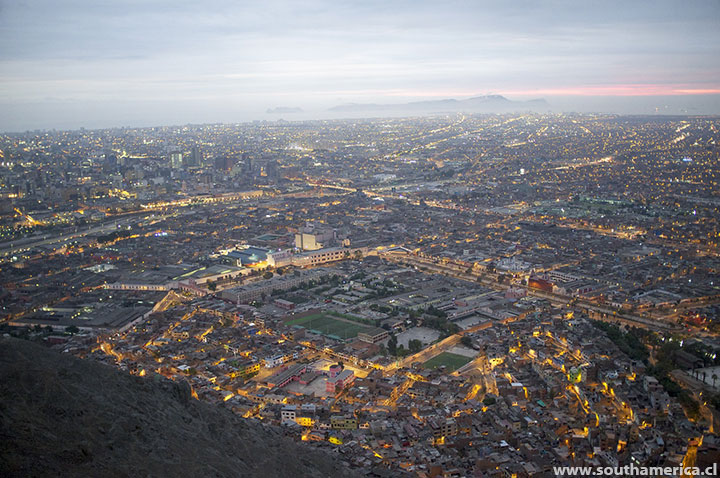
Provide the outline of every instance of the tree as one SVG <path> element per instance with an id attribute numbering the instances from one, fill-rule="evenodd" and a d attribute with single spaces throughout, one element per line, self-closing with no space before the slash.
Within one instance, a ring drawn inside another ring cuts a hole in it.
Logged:
<path id="1" fill-rule="evenodd" d="M 416 339 L 411 339 L 413 340 L 410 340 L 408 345 L 410 353 L 415 353 L 419 352 L 422 348 L 422 343 L 420 340 Z"/>
<path id="2" fill-rule="evenodd" d="M 356 260 L 361 260 L 362 258 L 362 252 L 360 250 L 356 250 L 354 254 Z"/>
<path id="3" fill-rule="evenodd" d="M 273 272 L 269 271 L 266 271 L 263 275 L 264 280 L 265 279 L 269 279 L 273 277 Z"/>
<path id="4" fill-rule="evenodd" d="M 72 325 L 65 328 L 65 332 L 73 335 L 80 332 L 78 331 L 80 331 L 78 327 L 74 325 Z"/>
<path id="5" fill-rule="evenodd" d="M 472 345 L 472 341 L 470 337 L 468 336 L 462 336 L 460 340 L 461 344 L 467 347 L 471 347 Z"/>
<path id="6" fill-rule="evenodd" d="M 397 353 L 397 337 L 393 334 L 392 334 L 389 339 L 387 347 L 390 354 L 392 355 L 396 355 Z"/>
<path id="7" fill-rule="evenodd" d="M 208 290 L 212 291 L 216 291 L 217 287 L 217 285 L 215 282 L 211 281 L 207 281 L 207 284 Z"/>

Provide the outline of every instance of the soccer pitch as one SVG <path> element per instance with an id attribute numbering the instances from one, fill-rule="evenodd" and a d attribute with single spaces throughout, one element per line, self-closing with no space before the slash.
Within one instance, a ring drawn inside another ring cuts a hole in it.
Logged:
<path id="1" fill-rule="evenodd" d="M 287 322 L 290 325 L 297 325 L 312 331 L 317 331 L 327 336 L 337 337 L 341 339 L 346 339 L 355 338 L 359 332 L 372 329 L 372 326 L 322 313 L 317 313 L 295 319 Z"/>
<path id="2" fill-rule="evenodd" d="M 472 358 L 447 352 L 443 352 L 427 361 L 422 365 L 426 368 L 437 368 L 443 365 L 447 367 L 447 371 L 451 372 L 456 370 L 472 360 Z"/>

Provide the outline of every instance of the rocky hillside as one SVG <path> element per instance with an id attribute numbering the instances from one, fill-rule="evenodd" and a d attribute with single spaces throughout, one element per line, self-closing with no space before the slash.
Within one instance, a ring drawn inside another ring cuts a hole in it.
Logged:
<path id="1" fill-rule="evenodd" d="M 56 353 L 33 343 L 0 337 L 0 469 L 3 476 L 120 477 L 322 477 L 353 476 L 339 462 L 338 457 L 305 447 L 286 438 L 272 428 L 236 416 L 228 410 L 192 399 L 189 386 L 159 378 L 130 376 L 105 365 Z"/>

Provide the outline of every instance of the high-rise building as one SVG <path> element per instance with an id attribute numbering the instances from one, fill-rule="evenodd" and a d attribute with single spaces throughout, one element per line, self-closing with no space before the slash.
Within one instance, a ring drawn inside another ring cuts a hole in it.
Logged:
<path id="1" fill-rule="evenodd" d="M 223 155 L 224 156 L 219 156 L 215 158 L 214 163 L 217 170 L 225 171 L 229 171 L 233 166 L 235 162 L 233 158 Z"/>
<path id="2" fill-rule="evenodd" d="M 195 144 L 192 149 L 190 160 L 190 167 L 199 167 L 203 166 L 203 155 L 199 148 L 197 144 Z"/>
<path id="3" fill-rule="evenodd" d="M 114 152 L 110 150 L 106 150 L 104 154 L 104 156 L 107 168 L 112 169 L 113 169 L 117 168 L 118 164 L 118 160 L 117 156 Z"/>
<path id="4" fill-rule="evenodd" d="M 243 172 L 248 174 L 252 172 L 253 165 L 252 163 L 252 159 L 249 154 L 248 152 L 242 154 L 242 158 Z"/>
<path id="5" fill-rule="evenodd" d="M 266 176 L 270 179 L 274 180 L 278 178 L 278 164 L 276 160 L 271 160 L 266 163 L 266 164 L 264 168 Z"/>
<path id="6" fill-rule="evenodd" d="M 181 152 L 172 152 L 170 155 L 170 165 L 172 169 L 181 169 L 183 164 L 182 163 L 183 156 Z"/>

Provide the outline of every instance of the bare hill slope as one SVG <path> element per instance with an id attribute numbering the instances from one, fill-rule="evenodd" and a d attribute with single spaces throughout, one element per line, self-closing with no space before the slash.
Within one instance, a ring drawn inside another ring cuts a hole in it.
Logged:
<path id="1" fill-rule="evenodd" d="M 238 417 L 228 410 L 192 399 L 189 386 L 159 378 L 131 376 L 102 364 L 57 353 L 26 341 L 0 338 L 0 468 L 2 476 L 125 477 L 318 477 L 353 476 L 340 463 L 337 456 L 314 450 L 289 440 L 272 428 Z"/>

